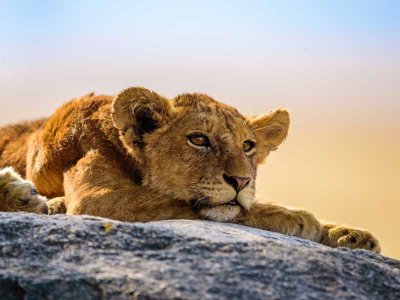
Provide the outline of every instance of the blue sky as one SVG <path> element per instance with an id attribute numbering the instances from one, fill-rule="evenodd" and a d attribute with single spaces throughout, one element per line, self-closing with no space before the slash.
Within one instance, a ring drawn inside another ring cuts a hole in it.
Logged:
<path id="1" fill-rule="evenodd" d="M 95 33 L 103 29 L 115 29 L 125 25 L 125 30 L 134 29 L 138 25 L 145 31 L 159 30 L 163 31 L 176 30 L 180 32 L 205 32 L 219 30 L 234 31 L 257 26 L 261 31 L 268 29 L 295 32 L 299 30 L 310 30 L 315 33 L 319 32 L 342 33 L 344 29 L 348 34 L 362 35 L 374 33 L 385 33 L 398 37 L 400 26 L 399 20 L 400 6 L 399 1 L 135 1 L 31 1 L 1 1 L 1 16 L 3 29 L 17 35 L 26 33 L 41 37 L 65 31 L 79 30 L 81 25 L 88 25 L 90 33 Z"/>
<path id="2" fill-rule="evenodd" d="M 93 89 L 113 93 L 127 85 L 138 84 L 160 89 L 170 96 L 181 91 L 203 90 L 219 97 L 231 99 L 233 104 L 240 104 L 239 100 L 251 92 L 255 100 L 266 99 L 276 106 L 284 99 L 283 105 L 302 105 L 306 102 L 327 109 L 327 102 L 339 109 L 351 102 L 356 107 L 362 102 L 374 107 L 378 101 L 385 101 L 392 106 L 398 101 L 399 90 L 397 81 L 400 71 L 400 1 L 29 1 L 0 1 L 0 87 L 12 101 L 21 101 L 24 97 L 19 86 L 29 86 L 34 97 L 44 103 L 39 109 L 43 110 L 55 95 L 61 100 Z M 46 93 L 43 87 L 47 85 L 54 87 Z M 353 97 L 350 102 L 345 95 Z M 362 90 L 367 85 L 371 90 Z"/>
<path id="3" fill-rule="evenodd" d="M 98 39 L 107 40 L 122 45 L 135 41 L 148 41 L 156 44 L 163 43 L 190 48 L 190 43 L 199 47 L 199 40 L 215 42 L 220 46 L 224 42 L 220 40 L 226 38 L 229 44 L 236 46 L 233 40 L 238 40 L 244 43 L 257 39 L 260 46 L 271 36 L 283 41 L 292 39 L 297 40 L 299 36 L 311 36 L 315 39 L 329 35 L 333 40 L 350 39 L 363 43 L 384 40 L 393 46 L 399 47 L 400 33 L 400 1 L 395 1 L 0 1 L 1 46 L 17 46 L 33 44 L 54 44 L 71 41 L 81 38 L 93 42 Z"/>

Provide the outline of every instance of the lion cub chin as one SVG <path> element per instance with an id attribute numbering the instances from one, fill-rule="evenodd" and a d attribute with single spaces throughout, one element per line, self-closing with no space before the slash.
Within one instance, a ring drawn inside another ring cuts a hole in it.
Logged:
<path id="1" fill-rule="evenodd" d="M 30 212 L 44 214 L 48 214 L 48 209 L 46 203 L 46 197 L 39 195 L 31 182 L 22 178 L 18 173 L 17 174 L 11 166 L 0 170 L 0 211 L 9 211 L 13 212 L 20 211 Z"/>
<path id="2" fill-rule="evenodd" d="M 218 222 L 234 222 L 240 220 L 241 216 L 242 209 L 238 206 L 220 205 L 209 208 L 205 209 L 205 208 L 200 210 L 199 215 L 208 220 L 210 220 Z"/>

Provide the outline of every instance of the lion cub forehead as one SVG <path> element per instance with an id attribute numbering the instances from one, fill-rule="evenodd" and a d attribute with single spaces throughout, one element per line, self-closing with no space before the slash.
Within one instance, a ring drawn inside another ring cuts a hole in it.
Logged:
<path id="1" fill-rule="evenodd" d="M 228 137 L 236 137 L 240 138 L 252 136 L 252 132 L 249 126 L 244 118 L 240 118 L 233 116 L 229 114 L 210 112 L 212 113 L 193 111 L 187 111 L 183 113 L 181 119 L 181 123 L 183 127 L 190 131 L 197 131 L 201 132 L 214 134 L 218 135 L 222 139 L 228 139 Z"/>
<path id="2" fill-rule="evenodd" d="M 217 133 L 222 136 L 246 136 L 252 133 L 246 118 L 238 112 L 235 108 L 215 100 L 209 96 L 204 94 L 184 94 L 174 98 L 174 106 L 181 110 L 181 115 L 187 124 L 189 123 L 194 130 L 204 130 L 204 131 Z"/>
<path id="3" fill-rule="evenodd" d="M 175 107 L 184 109 L 185 110 L 193 112 L 198 112 L 198 113 L 202 112 L 206 113 L 223 114 L 231 115 L 239 118 L 244 119 L 244 117 L 234 108 L 221 102 L 219 102 L 207 95 L 203 94 L 193 93 L 195 94 L 183 94 L 176 97 L 173 101 Z"/>

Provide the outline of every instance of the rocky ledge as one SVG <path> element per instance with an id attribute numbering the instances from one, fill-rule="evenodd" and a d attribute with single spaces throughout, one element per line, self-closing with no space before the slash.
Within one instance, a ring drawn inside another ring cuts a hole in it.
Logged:
<path id="1" fill-rule="evenodd" d="M 21 213 L 0 213 L 0 299 L 302 299 L 400 299 L 400 262 L 362 250 L 332 249 L 309 241 L 237 225 L 200 221 L 177 220 L 148 223 L 126 223 L 85 216 L 45 216 Z"/>

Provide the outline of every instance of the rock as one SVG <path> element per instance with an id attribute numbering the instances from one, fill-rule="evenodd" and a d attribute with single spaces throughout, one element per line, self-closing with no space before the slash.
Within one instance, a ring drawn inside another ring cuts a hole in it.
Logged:
<path id="1" fill-rule="evenodd" d="M 147 223 L 126 223 L 85 216 L 49 216 L 19 213 L 0 213 L 0 299 L 199 299 L 400 299 L 400 262 L 363 250 L 332 249 L 309 241 L 237 225 L 202 221 L 175 220 Z"/>

